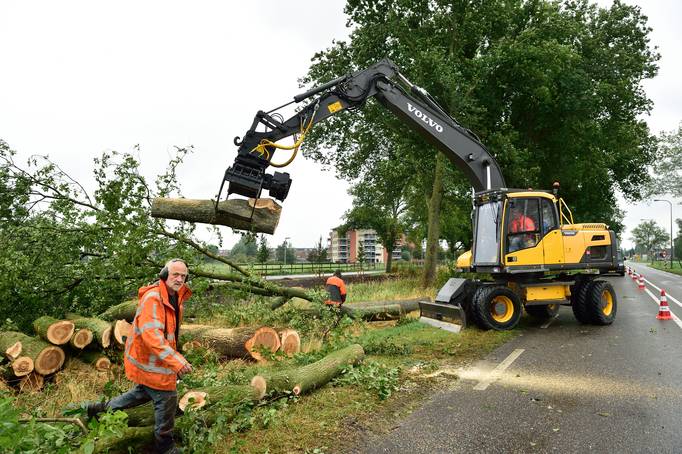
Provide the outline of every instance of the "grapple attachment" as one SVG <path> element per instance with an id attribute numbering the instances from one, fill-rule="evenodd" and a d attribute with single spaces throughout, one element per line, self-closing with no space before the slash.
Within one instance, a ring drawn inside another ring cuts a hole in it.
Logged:
<path id="1" fill-rule="evenodd" d="M 471 279 L 454 278 L 450 278 L 446 283 L 439 291 L 434 302 L 419 301 L 420 313 L 420 321 L 435 327 L 454 332 L 458 332 L 467 326 L 467 316 L 464 306 L 472 291 L 475 287 L 475 283 Z"/>

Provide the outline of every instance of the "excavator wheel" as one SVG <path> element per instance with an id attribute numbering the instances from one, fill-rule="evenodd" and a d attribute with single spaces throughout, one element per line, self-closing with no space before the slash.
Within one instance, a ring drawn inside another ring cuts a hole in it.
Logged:
<path id="1" fill-rule="evenodd" d="M 609 282 L 602 280 L 596 280 L 592 282 L 587 291 L 584 306 L 585 310 L 590 322 L 595 325 L 609 325 L 614 322 L 617 311 L 617 300 L 615 290 Z"/>
<path id="2" fill-rule="evenodd" d="M 571 288 L 571 302 L 572 310 L 576 319 L 583 324 L 589 324 L 591 321 L 587 310 L 586 303 L 589 290 L 593 283 L 593 280 L 583 279 L 579 279 Z"/>
<path id="3" fill-rule="evenodd" d="M 538 319 L 548 319 L 552 318 L 558 314 L 560 308 L 560 304 L 550 304 L 548 305 L 541 305 L 525 306 L 526 313 L 531 316 Z"/>
<path id="4" fill-rule="evenodd" d="M 483 286 L 475 292 L 472 302 L 472 309 L 474 321 L 481 329 L 502 331 L 513 329 L 518 323 L 521 317 L 522 307 L 521 303 L 517 295 L 510 288 L 503 286 Z"/>

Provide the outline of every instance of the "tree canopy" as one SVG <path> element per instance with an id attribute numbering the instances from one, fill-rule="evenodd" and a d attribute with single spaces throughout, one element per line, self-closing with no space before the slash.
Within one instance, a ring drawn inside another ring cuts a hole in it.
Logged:
<path id="1" fill-rule="evenodd" d="M 632 235 L 631 239 L 635 244 L 635 251 L 641 253 L 651 254 L 669 244 L 669 233 L 664 229 L 656 224 L 656 222 L 652 220 L 648 220 L 641 223 L 632 230 Z"/>
<path id="2" fill-rule="evenodd" d="M 618 231 L 622 228 L 615 195 L 619 188 L 628 199 L 639 199 L 649 177 L 646 170 L 655 158 L 655 141 L 642 117 L 652 107 L 641 86 L 643 80 L 655 76 L 659 56 L 649 43 L 649 29 L 639 8 L 616 1 L 608 8 L 601 8 L 585 0 L 563 1 L 486 0 L 428 1 L 348 0 L 345 11 L 352 29 L 349 41 L 340 41 L 316 54 L 303 82 L 314 86 L 387 57 L 393 60 L 411 81 L 424 88 L 461 123 L 479 135 L 498 161 L 509 187 L 551 188 L 553 181 L 561 181 L 562 192 L 579 222 L 605 222 Z M 313 129 L 303 148 L 306 154 L 323 163 L 335 166 L 340 176 L 351 179 L 364 179 L 376 161 L 403 162 L 414 171 L 413 184 L 429 218 L 427 231 L 440 234 L 440 201 L 447 184 L 468 184 L 460 172 L 438 158 L 430 146 L 377 103 L 370 100 L 362 110 L 333 117 Z"/>

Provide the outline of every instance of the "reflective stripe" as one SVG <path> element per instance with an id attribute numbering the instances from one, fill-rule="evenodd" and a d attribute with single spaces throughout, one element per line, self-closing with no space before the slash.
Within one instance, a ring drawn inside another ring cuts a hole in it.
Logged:
<path id="1" fill-rule="evenodd" d="M 134 358 L 130 354 L 126 355 L 126 356 L 130 363 L 136 367 L 144 371 L 158 373 L 168 375 L 176 373 L 172 369 L 156 366 L 152 364 L 145 364 L 140 363 Z M 152 355 L 150 358 L 150 363 L 153 358 L 154 362 L 156 357 Z"/>
<path id="2" fill-rule="evenodd" d="M 175 353 L 173 349 L 169 346 L 166 346 L 163 351 L 159 356 L 160 361 L 161 360 L 163 360 L 167 357 L 174 354 Z"/>
<path id="3" fill-rule="evenodd" d="M 168 333 L 166 337 L 167 340 L 170 341 L 174 341 L 175 339 L 175 334 L 173 333 Z"/>
<path id="4" fill-rule="evenodd" d="M 162 329 L 166 326 L 165 325 L 157 321 L 153 321 L 145 324 L 140 328 L 136 326 L 134 326 L 134 330 L 136 334 L 141 334 L 145 331 L 149 329 L 153 329 L 157 328 Z"/>

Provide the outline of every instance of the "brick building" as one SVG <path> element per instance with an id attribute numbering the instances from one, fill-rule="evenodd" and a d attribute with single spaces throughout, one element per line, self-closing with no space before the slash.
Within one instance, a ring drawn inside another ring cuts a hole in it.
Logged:
<path id="1" fill-rule="evenodd" d="M 387 260 L 387 253 L 382 245 L 378 242 L 376 231 L 372 229 L 359 229 L 355 230 L 347 230 L 343 236 L 336 230 L 331 230 L 328 240 L 328 256 L 331 261 L 337 263 L 354 263 L 358 262 L 358 254 L 360 250 L 364 250 L 365 263 L 385 263 Z M 393 260 L 400 260 L 401 256 L 400 241 L 393 252 Z"/>

